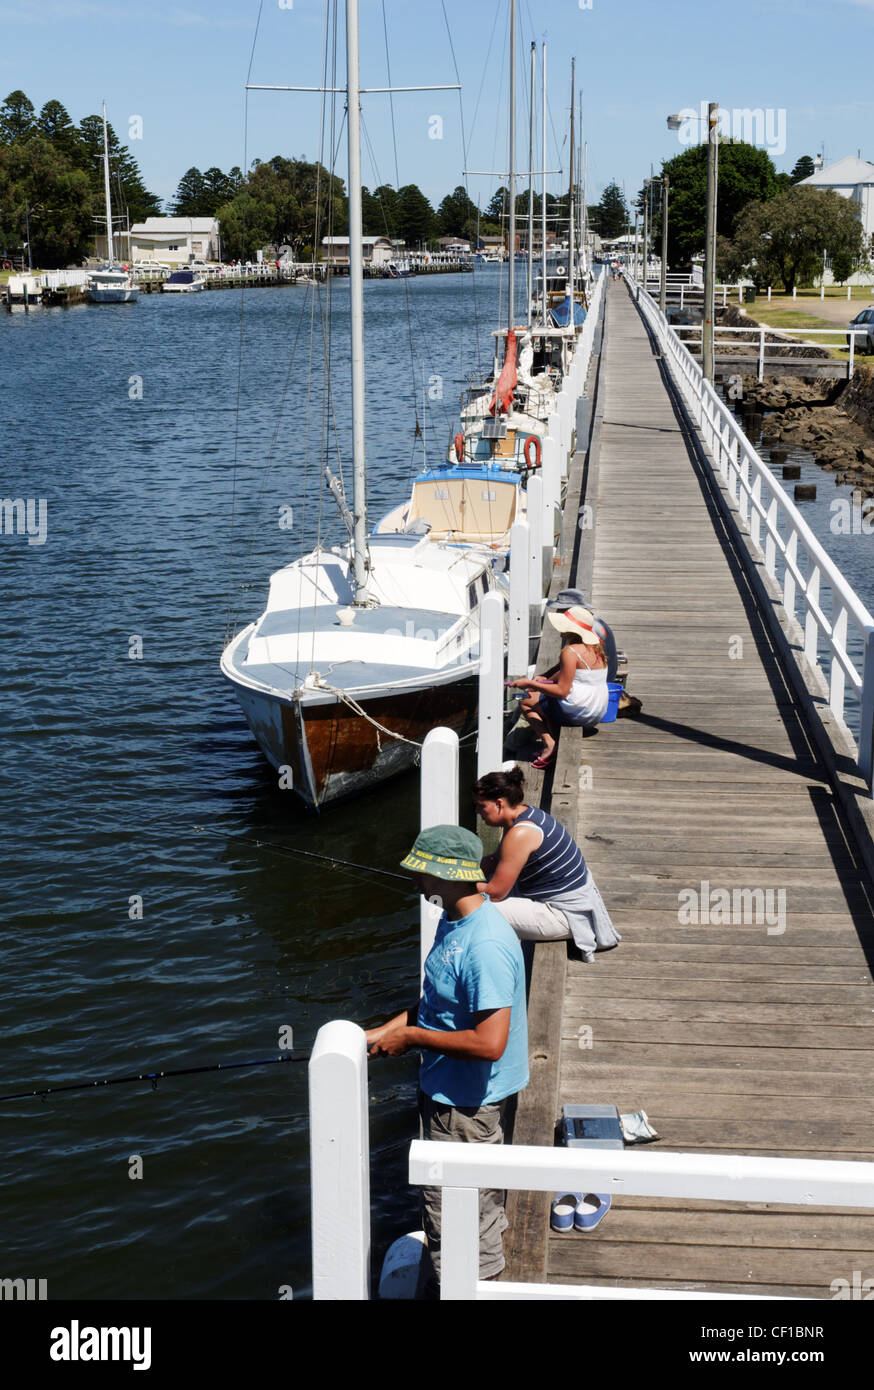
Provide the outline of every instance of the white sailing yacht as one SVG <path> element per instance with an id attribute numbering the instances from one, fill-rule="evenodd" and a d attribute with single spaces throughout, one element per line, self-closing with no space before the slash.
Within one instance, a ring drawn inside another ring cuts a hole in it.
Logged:
<path id="1" fill-rule="evenodd" d="M 486 592 L 505 585 L 502 562 L 488 548 L 458 548 L 428 539 L 428 521 L 414 523 L 409 531 L 381 536 L 367 534 L 365 480 L 364 359 L 358 0 L 346 0 L 348 161 L 354 495 L 350 514 L 338 481 L 325 469 L 329 486 L 339 502 L 350 537 L 348 545 L 317 549 L 272 574 L 265 612 L 230 641 L 221 658 L 221 671 L 231 683 L 263 753 L 308 807 L 318 807 L 361 790 L 414 764 L 426 732 L 441 724 L 465 735 L 475 725 L 480 647 L 480 605 Z"/>
<path id="2" fill-rule="evenodd" d="M 104 163 L 104 177 L 108 262 L 93 271 L 89 277 L 88 296 L 91 302 L 99 304 L 135 302 L 138 297 L 138 290 L 128 269 L 115 263 L 110 186 L 108 140 L 105 101 L 103 107 Z"/>

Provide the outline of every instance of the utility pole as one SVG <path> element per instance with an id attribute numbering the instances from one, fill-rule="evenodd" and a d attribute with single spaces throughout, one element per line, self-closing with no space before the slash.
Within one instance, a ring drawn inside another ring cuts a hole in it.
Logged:
<path id="1" fill-rule="evenodd" d="M 660 287 L 659 306 L 662 314 L 666 315 L 666 284 L 667 262 L 668 226 L 668 206 L 669 184 L 668 176 L 664 175 L 662 181 L 662 222 Z"/>
<path id="2" fill-rule="evenodd" d="M 714 373 L 714 311 L 715 289 L 715 257 L 718 137 L 718 102 L 711 102 L 708 106 L 707 137 L 708 144 L 707 159 L 706 222 L 705 247 L 704 296 L 702 338 L 702 366 L 704 378 L 712 382 Z"/>
<path id="3" fill-rule="evenodd" d="M 29 205 L 27 199 L 25 199 L 26 229 L 28 260 L 28 270 L 32 272 L 32 261 L 31 240 L 29 218 Z"/>

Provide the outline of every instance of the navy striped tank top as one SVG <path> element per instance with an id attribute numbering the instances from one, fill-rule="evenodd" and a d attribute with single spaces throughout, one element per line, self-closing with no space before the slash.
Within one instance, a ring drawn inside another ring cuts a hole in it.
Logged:
<path id="1" fill-rule="evenodd" d="M 572 892 L 583 885 L 587 871 L 584 857 L 575 842 L 564 828 L 547 813 L 536 807 L 529 807 L 515 820 L 515 825 L 530 823 L 541 829 L 543 836 L 541 843 L 531 854 L 522 870 L 512 891 L 513 895 L 545 901 L 558 894 Z"/>

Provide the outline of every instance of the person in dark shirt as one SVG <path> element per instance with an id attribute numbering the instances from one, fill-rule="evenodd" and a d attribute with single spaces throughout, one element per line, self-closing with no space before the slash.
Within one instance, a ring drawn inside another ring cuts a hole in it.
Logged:
<path id="1" fill-rule="evenodd" d="M 477 812 L 486 823 L 504 830 L 498 852 L 483 859 L 484 879 L 477 885 L 511 925 L 520 938 L 534 941 L 572 939 L 589 963 L 596 952 L 616 946 L 620 940 L 579 848 L 565 829 L 547 813 L 523 802 L 523 773 L 518 766 L 510 770 L 488 773 L 476 782 L 474 796 Z"/>

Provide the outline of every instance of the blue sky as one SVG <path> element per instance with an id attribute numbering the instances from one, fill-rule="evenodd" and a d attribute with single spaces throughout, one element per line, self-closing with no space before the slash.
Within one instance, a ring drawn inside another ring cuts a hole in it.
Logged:
<path id="1" fill-rule="evenodd" d="M 566 134 L 571 56 L 575 56 L 589 156 L 589 202 L 614 178 L 632 195 L 650 169 L 683 148 L 664 125 L 667 114 L 711 99 L 727 110 L 747 108 L 772 112 L 770 130 L 761 129 L 778 169 L 790 169 L 799 155 L 824 149 L 826 162 L 857 151 L 874 160 L 874 139 L 865 144 L 874 106 L 868 76 L 874 44 L 874 0 L 735 0 L 719 7 L 672 0 L 573 0 L 518 0 L 520 166 L 527 157 L 527 84 L 530 41 L 547 42 L 549 105 L 549 168 L 567 167 Z M 276 154 L 314 158 L 320 153 L 320 99 L 312 95 L 251 92 L 246 103 L 245 85 L 250 62 L 252 83 L 321 83 L 325 0 L 204 0 L 134 6 L 127 0 L 0 0 L 0 98 L 21 87 L 38 107 L 50 97 L 62 101 L 75 122 L 106 103 L 119 139 L 127 142 L 130 118 L 142 117 L 142 138 L 128 141 L 151 190 L 169 199 L 187 167 L 230 166 Z M 456 81 L 450 38 L 459 68 L 470 169 L 503 169 L 506 161 L 507 0 L 361 0 L 362 85 L 386 86 L 385 12 L 392 81 L 397 85 Z M 369 186 L 395 181 L 395 139 L 400 183 L 416 182 L 434 202 L 465 179 L 458 93 L 432 92 L 394 96 L 394 135 L 387 96 L 366 96 L 363 180 Z M 469 179 L 471 197 L 487 202 L 499 178 Z M 343 13 L 341 6 L 337 78 L 343 81 Z M 345 178 L 345 148 L 341 148 L 337 171 Z"/>

